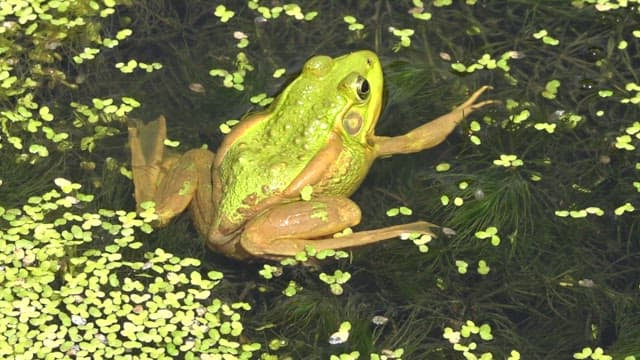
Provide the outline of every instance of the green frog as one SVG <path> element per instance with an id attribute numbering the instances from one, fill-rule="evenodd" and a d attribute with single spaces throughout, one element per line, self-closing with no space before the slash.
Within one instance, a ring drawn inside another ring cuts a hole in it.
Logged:
<path id="1" fill-rule="evenodd" d="M 421 221 L 333 237 L 345 229 L 357 225 L 361 219 L 361 209 L 348 197 L 359 187 L 376 158 L 417 152 L 436 146 L 442 142 L 467 115 L 493 101 L 475 102 L 488 86 L 481 87 L 461 105 L 451 111 L 400 136 L 390 137 L 375 135 L 375 128 L 383 104 L 383 72 L 377 55 L 370 51 L 357 51 L 339 57 L 315 56 L 306 61 L 300 74 L 286 87 L 266 110 L 248 115 L 227 134 L 216 153 L 203 149 L 193 149 L 181 155 L 165 152 L 166 122 L 164 116 L 145 125 L 132 121 L 129 127 L 129 135 L 135 196 L 139 211 L 150 201 L 154 203 L 158 226 L 165 225 L 188 207 L 196 227 L 210 249 L 237 259 L 265 258 L 276 259 L 295 255 L 310 246 L 317 250 L 352 248 L 412 233 L 430 235 L 435 225 Z"/>

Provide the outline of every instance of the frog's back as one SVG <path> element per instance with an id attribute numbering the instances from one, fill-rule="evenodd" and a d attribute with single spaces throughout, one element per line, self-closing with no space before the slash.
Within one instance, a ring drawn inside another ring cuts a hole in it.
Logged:
<path id="1" fill-rule="evenodd" d="M 227 214 L 233 223 L 241 223 L 249 214 L 242 214 L 242 209 L 253 209 L 264 200 L 278 196 L 284 192 L 323 148 L 331 135 L 334 118 L 327 110 L 327 104 L 309 107 L 286 103 L 286 98 L 284 102 L 275 107 L 264 120 L 247 130 L 245 134 L 230 147 L 219 170 L 219 174 L 224 192 L 221 196 L 218 213 Z"/>

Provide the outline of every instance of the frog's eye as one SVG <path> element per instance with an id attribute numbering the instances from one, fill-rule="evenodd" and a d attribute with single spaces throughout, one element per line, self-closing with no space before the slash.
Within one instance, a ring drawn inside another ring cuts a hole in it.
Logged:
<path id="1" fill-rule="evenodd" d="M 369 83 L 366 78 L 362 77 L 363 76 L 358 76 L 355 84 L 356 86 L 356 94 L 357 96 L 359 101 L 363 101 L 367 100 L 370 94 L 370 88 Z"/>

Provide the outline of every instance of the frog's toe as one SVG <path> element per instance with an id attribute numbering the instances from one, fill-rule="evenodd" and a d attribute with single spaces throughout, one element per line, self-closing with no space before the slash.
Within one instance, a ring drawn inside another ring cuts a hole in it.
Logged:
<path id="1" fill-rule="evenodd" d="M 405 224 L 400 226 L 404 232 L 403 236 L 411 234 L 416 233 L 423 235 L 429 235 L 434 237 L 436 236 L 432 229 L 434 228 L 438 228 L 438 226 L 429 222 L 421 221 Z"/>

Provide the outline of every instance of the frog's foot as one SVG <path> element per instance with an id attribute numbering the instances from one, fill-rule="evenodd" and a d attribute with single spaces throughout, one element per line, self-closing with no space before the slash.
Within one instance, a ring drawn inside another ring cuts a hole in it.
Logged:
<path id="1" fill-rule="evenodd" d="M 240 247 L 252 256 L 267 258 L 280 258 L 290 256 L 294 256 L 309 246 L 317 250 L 332 249 L 336 250 L 366 245 L 412 233 L 434 235 L 430 228 L 436 226 L 425 222 L 417 222 L 349 234 L 337 237 L 332 236 L 347 227 L 353 226 L 359 223 L 361 214 L 357 205 L 347 198 L 335 196 L 279 205 L 266 211 L 247 223 L 243 232 L 240 236 Z"/>
<path id="2" fill-rule="evenodd" d="M 452 123 L 455 125 L 459 124 L 465 118 L 473 112 L 487 105 L 499 103 L 497 100 L 487 100 L 477 103 L 476 104 L 476 100 L 487 90 L 493 89 L 490 85 L 485 85 L 480 88 L 473 93 L 464 103 L 458 106 L 453 110 L 449 113 L 442 116 L 431 122 L 440 121 L 448 123 Z"/>
<path id="3" fill-rule="evenodd" d="M 166 136 L 166 122 L 163 116 L 147 124 L 131 121 L 129 127 L 129 140 L 131 149 L 133 178 L 135 189 L 135 195 L 138 211 L 142 211 L 142 205 L 146 202 L 153 202 L 158 216 L 156 223 L 161 226 L 167 223 L 189 205 L 194 197 L 198 188 L 199 180 L 206 182 L 210 177 L 210 170 L 213 159 L 213 153 L 207 150 L 201 149 L 191 150 L 182 155 L 171 155 L 165 154 L 164 143 Z M 202 190 L 210 189 L 210 180 Z M 200 217 L 206 217 L 206 214 L 196 213 Z M 194 206 L 194 210 L 199 211 L 198 206 Z"/>
<path id="4" fill-rule="evenodd" d="M 154 196 L 157 185 L 163 176 L 166 167 L 171 165 L 166 162 L 163 167 L 164 141 L 166 138 L 166 119 L 161 115 L 159 118 L 146 124 L 136 120 L 129 120 L 128 128 L 134 186 L 135 186 L 135 197 L 139 210 L 142 203 L 148 201 L 154 201 Z"/>

